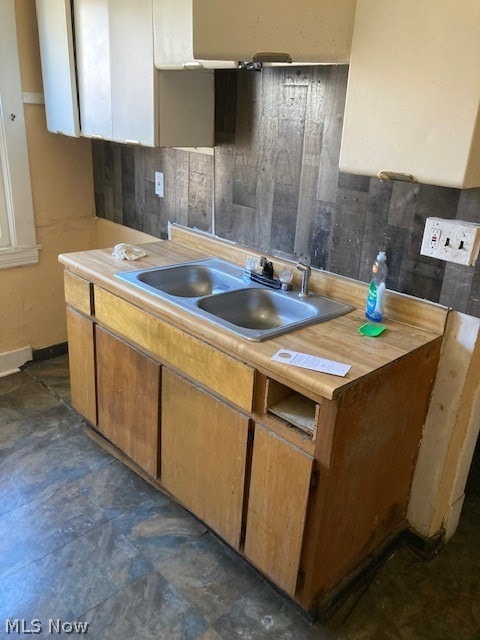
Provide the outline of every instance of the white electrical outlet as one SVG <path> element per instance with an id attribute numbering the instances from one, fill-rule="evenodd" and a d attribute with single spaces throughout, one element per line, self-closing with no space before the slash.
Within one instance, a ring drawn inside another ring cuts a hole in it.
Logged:
<path id="1" fill-rule="evenodd" d="M 457 220 L 430 217 L 426 221 L 422 245 L 420 253 L 424 255 L 447 261 L 470 266 L 474 266 L 476 262 L 480 246 L 480 224 Z"/>
<path id="2" fill-rule="evenodd" d="M 164 198 L 164 173 L 162 172 L 155 172 L 155 194 L 160 197 Z"/>

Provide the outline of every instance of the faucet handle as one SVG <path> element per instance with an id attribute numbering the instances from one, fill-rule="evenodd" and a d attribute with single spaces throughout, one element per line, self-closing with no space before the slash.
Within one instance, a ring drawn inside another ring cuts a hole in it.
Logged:
<path id="1" fill-rule="evenodd" d="M 262 274 L 264 277 L 272 279 L 274 276 L 274 272 L 273 263 L 269 261 L 265 258 L 261 258 L 260 261 L 260 266 L 262 266 Z"/>
<path id="2" fill-rule="evenodd" d="M 279 272 L 279 279 L 282 284 L 291 284 L 293 280 L 293 273 L 291 269 L 285 269 L 287 268 L 283 269 Z"/>

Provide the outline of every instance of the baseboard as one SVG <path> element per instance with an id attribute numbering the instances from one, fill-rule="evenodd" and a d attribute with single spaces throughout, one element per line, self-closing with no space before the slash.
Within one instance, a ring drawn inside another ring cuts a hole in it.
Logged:
<path id="1" fill-rule="evenodd" d="M 394 533 L 374 552 L 368 556 L 348 575 L 335 586 L 321 597 L 312 608 L 311 612 L 316 620 L 322 623 L 326 621 L 341 607 L 346 604 L 350 597 L 357 598 L 356 594 L 364 592 L 362 590 L 370 583 L 376 573 L 396 551 L 400 548 L 404 535 L 404 531 L 400 531 Z"/>
<path id="2" fill-rule="evenodd" d="M 386 541 L 383 546 L 370 556 L 365 559 L 354 571 L 345 578 L 332 590 L 326 594 L 315 605 L 311 611 L 319 622 L 327 621 L 352 595 L 354 600 L 358 594 L 362 595 L 362 589 L 367 587 L 375 574 L 396 551 L 401 547 L 402 543 L 406 543 L 420 556 L 428 560 L 435 556 L 445 543 L 445 531 L 441 531 L 433 537 L 425 538 L 412 529 L 405 529 Z"/>
<path id="3" fill-rule="evenodd" d="M 444 545 L 446 541 L 445 532 L 443 529 L 433 536 L 431 537 L 425 537 L 413 529 L 407 529 L 404 535 L 405 540 L 414 551 L 427 560 L 434 557 Z"/>
<path id="4" fill-rule="evenodd" d="M 23 348 L 0 354 L 0 377 L 2 377 L 19 371 L 21 366 L 22 366 L 27 362 L 32 359 L 32 348 L 28 346 Z"/>
<path id="5" fill-rule="evenodd" d="M 39 361 L 46 360 L 64 355 L 68 353 L 68 342 L 64 342 L 40 349 L 33 350 L 32 357 L 33 361 Z"/>

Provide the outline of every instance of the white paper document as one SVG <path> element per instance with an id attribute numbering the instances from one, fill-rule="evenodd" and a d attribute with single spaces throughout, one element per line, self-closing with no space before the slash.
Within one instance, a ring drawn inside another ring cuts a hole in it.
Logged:
<path id="1" fill-rule="evenodd" d="M 273 355 L 271 359 L 278 362 L 289 365 L 339 376 L 344 377 L 352 367 L 349 365 L 303 353 L 285 349 L 281 349 Z"/>

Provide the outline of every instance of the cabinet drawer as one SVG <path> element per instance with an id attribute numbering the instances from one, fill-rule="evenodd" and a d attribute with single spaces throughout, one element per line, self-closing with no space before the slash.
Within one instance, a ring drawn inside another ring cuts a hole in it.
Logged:
<path id="1" fill-rule="evenodd" d="M 253 395 L 254 369 L 230 356 L 182 331 L 154 317 L 135 306 L 100 288 L 95 285 L 95 312 L 97 321 L 157 356 L 163 361 L 170 364 L 192 378 L 246 411 L 251 411 Z"/>
<path id="2" fill-rule="evenodd" d="M 67 304 L 88 315 L 92 314 L 92 284 L 86 280 L 67 271 L 64 272 L 64 284 L 65 300 Z"/>

